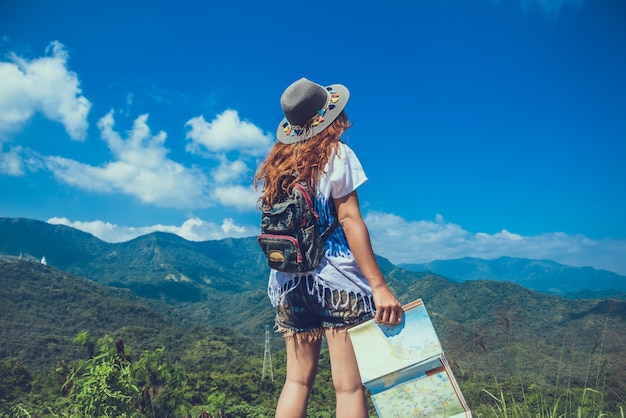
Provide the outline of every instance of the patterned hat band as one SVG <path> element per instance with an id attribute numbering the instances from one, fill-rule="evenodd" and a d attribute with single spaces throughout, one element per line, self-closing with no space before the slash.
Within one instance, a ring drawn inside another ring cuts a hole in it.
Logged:
<path id="1" fill-rule="evenodd" d="M 337 84 L 324 87 L 310 81 L 305 78 L 301 78 L 289 86 L 283 93 L 281 97 L 281 105 L 284 116 L 278 127 L 276 136 L 280 142 L 288 144 L 304 141 L 321 132 L 333 122 L 343 110 L 351 94 L 345 86 Z"/>

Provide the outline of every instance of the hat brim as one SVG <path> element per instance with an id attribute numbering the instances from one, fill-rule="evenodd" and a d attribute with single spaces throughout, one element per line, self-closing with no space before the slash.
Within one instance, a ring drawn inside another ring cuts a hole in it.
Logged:
<path id="1" fill-rule="evenodd" d="M 284 121 L 280 121 L 277 131 L 276 136 L 279 142 L 286 144 L 291 144 L 304 141 L 309 139 L 313 136 L 318 134 L 328 127 L 341 113 L 345 107 L 350 96 L 350 92 L 344 85 L 338 84 L 327 85 L 326 88 L 330 88 L 338 94 L 339 100 L 334 105 L 332 109 L 328 108 L 324 114 L 324 120 L 316 126 L 311 127 L 307 130 L 303 130 L 299 135 L 287 135 L 284 129 Z"/>

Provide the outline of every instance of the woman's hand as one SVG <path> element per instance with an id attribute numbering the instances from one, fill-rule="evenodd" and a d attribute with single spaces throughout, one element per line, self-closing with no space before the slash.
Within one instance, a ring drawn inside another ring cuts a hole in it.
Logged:
<path id="1" fill-rule="evenodd" d="M 376 310 L 375 321 L 378 323 L 388 325 L 395 325 L 401 323 L 403 313 L 402 306 L 387 286 L 386 285 L 379 288 L 372 288 L 372 294 Z"/>

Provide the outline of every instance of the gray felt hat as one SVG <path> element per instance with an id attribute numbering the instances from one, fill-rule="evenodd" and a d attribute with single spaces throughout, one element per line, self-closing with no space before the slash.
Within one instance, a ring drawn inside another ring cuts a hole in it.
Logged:
<path id="1" fill-rule="evenodd" d="M 285 117 L 281 122 L 277 130 L 277 138 L 281 143 L 289 144 L 304 141 L 321 132 L 333 122 L 345 107 L 348 101 L 350 93 L 346 87 L 340 84 L 335 84 L 324 87 L 305 78 L 301 78 L 289 86 L 283 93 L 280 101 Z"/>

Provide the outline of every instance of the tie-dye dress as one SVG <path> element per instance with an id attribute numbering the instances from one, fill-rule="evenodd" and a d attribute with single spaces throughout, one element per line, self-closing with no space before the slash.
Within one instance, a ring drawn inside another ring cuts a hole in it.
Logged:
<path id="1" fill-rule="evenodd" d="M 317 295 L 318 300 L 321 304 L 332 303 L 335 309 L 347 307 L 339 305 L 351 304 L 372 314 L 374 310 L 371 297 L 371 288 L 362 273 L 350 249 L 345 235 L 342 228 L 338 227 L 327 240 L 325 256 L 320 265 L 312 272 L 295 274 L 271 270 L 268 285 L 268 294 L 274 307 L 278 305 L 284 300 L 286 295 L 297 287 L 302 280 L 307 280 L 307 288 L 311 296 Z M 363 167 L 353 151 L 345 144 L 340 141 L 338 152 L 332 154 L 319 182 L 315 204 L 320 217 L 320 227 L 322 231 L 335 220 L 336 216 L 332 203 L 333 199 L 343 197 L 351 193 L 367 180 Z M 342 297 L 328 298 L 323 297 L 324 291 L 329 291 L 333 294 L 349 294 L 349 298 Z"/>

